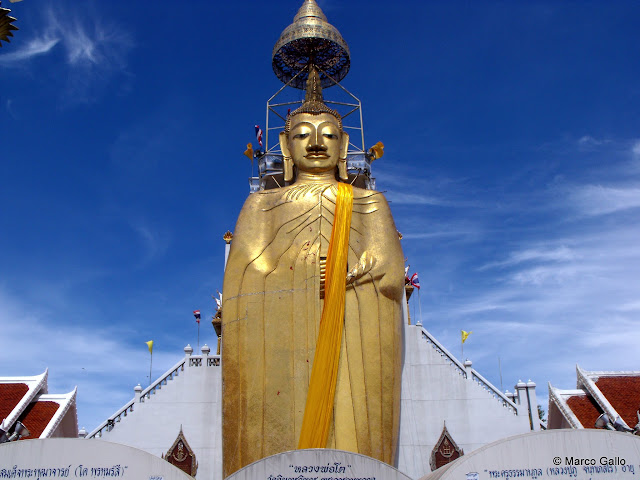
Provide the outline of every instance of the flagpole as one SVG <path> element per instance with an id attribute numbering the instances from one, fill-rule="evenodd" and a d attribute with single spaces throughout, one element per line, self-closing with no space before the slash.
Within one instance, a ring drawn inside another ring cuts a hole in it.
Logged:
<path id="1" fill-rule="evenodd" d="M 420 290 L 420 285 L 418 277 L 418 272 L 414 273 L 409 281 L 412 286 L 418 289 L 418 293 L 419 313 L 420 317 L 419 320 L 414 324 L 417 326 L 422 326 L 422 311 L 421 307 Z M 414 312 L 415 314 L 415 310 L 414 308 Z"/>
<path id="2" fill-rule="evenodd" d="M 412 305 L 413 307 L 413 324 L 415 325 L 417 321 L 416 317 L 415 306 L 415 298 L 414 296 L 414 301 Z"/>
<path id="3" fill-rule="evenodd" d="M 463 348 L 464 343 L 469 336 L 469 335 L 473 333 L 473 331 L 465 332 L 467 331 L 461 330 L 461 359 L 465 358 L 464 357 Z"/>
<path id="4" fill-rule="evenodd" d="M 199 342 L 200 324 L 201 314 L 200 310 L 195 310 L 194 309 L 193 314 L 198 325 L 197 332 L 197 339 L 198 351 L 200 348 Z"/>
<path id="5" fill-rule="evenodd" d="M 145 342 L 148 348 L 150 355 L 150 366 L 149 381 L 149 385 L 150 387 L 152 376 L 152 360 L 153 344 L 153 340 L 148 340 L 150 341 Z"/>

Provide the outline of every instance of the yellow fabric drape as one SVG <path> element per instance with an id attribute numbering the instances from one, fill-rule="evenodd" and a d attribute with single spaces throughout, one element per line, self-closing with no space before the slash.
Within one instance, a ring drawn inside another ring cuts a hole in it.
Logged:
<path id="1" fill-rule="evenodd" d="M 341 343 L 344 323 L 347 263 L 353 200 L 353 189 L 351 185 L 339 183 L 332 232 L 327 254 L 325 281 L 325 296 L 318 335 L 298 447 L 299 449 L 312 448 L 326 448 L 333 410 Z"/>

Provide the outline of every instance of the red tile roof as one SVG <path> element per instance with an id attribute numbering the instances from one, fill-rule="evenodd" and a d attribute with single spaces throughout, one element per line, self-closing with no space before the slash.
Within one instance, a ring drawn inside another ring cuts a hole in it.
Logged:
<path id="1" fill-rule="evenodd" d="M 632 428 L 638 423 L 637 412 L 640 407 L 640 376 L 628 376 L 604 376 L 599 378 L 595 383 L 598 388 L 616 411 L 628 425 Z"/>
<path id="2" fill-rule="evenodd" d="M 595 428 L 595 422 L 599 415 L 603 413 L 598 405 L 592 397 L 588 395 L 574 395 L 568 398 L 566 402 L 569 407 L 576 416 L 584 428 Z"/>
<path id="3" fill-rule="evenodd" d="M 31 403 L 23 412 L 20 416 L 19 419 L 30 432 L 29 439 L 39 438 L 42 433 L 60 407 L 58 403 L 50 401 L 37 401 Z"/>
<path id="4" fill-rule="evenodd" d="M 0 385 L 0 422 L 8 416 L 28 391 L 28 386 L 23 383 L 4 383 Z"/>

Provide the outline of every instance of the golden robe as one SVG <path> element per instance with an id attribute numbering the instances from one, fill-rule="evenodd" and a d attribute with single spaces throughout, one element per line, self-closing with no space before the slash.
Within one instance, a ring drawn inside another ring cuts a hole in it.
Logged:
<path id="1" fill-rule="evenodd" d="M 323 304 L 321 297 L 321 264 L 326 255 L 331 233 L 337 186 L 329 184 L 295 184 L 287 187 L 254 193 L 247 200 L 238 219 L 224 278 L 222 327 L 223 423 L 223 477 L 253 462 L 270 455 L 297 448 Z M 404 293 L 404 262 L 396 228 L 384 195 L 377 192 L 355 188 L 349 243 L 348 269 L 356 264 L 365 251 L 376 258 L 376 264 L 366 275 L 346 287 L 345 316 L 332 423 L 327 447 L 361 453 L 394 465 L 399 425 L 402 323 L 400 302 Z"/>

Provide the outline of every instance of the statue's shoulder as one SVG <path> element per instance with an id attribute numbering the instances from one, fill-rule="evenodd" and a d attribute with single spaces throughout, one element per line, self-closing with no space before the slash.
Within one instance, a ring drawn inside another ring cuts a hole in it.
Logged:
<path id="1" fill-rule="evenodd" d="M 327 183 L 294 183 L 294 184 L 278 188 L 260 191 L 254 193 L 249 197 L 254 196 L 257 198 L 252 199 L 252 203 L 261 205 L 267 207 L 287 203 L 303 203 L 307 201 L 317 202 L 319 196 L 324 196 L 328 198 L 335 198 L 337 187 L 335 184 Z"/>
<path id="2" fill-rule="evenodd" d="M 375 203 L 380 207 L 388 209 L 388 203 L 383 192 L 381 192 L 374 190 L 365 189 L 357 187 L 353 187 L 354 203 L 358 204 L 369 203 Z"/>
<path id="3" fill-rule="evenodd" d="M 269 209 L 269 208 L 283 203 L 300 202 L 305 200 L 316 201 L 319 195 L 323 195 L 330 199 L 335 199 L 337 189 L 335 184 L 293 184 L 288 186 L 260 191 L 250 194 L 245 203 L 243 210 Z M 382 192 L 360 188 L 353 186 L 353 193 L 354 203 L 367 203 L 372 202 L 386 206 L 387 202 Z"/>
<path id="4" fill-rule="evenodd" d="M 383 193 L 375 190 L 365 189 L 353 186 L 353 190 L 354 198 L 363 198 L 376 197 L 374 196 L 380 197 L 384 197 Z"/>
<path id="5" fill-rule="evenodd" d="M 245 201 L 243 209 L 265 208 L 278 202 L 285 190 L 290 187 L 281 187 L 283 188 L 278 188 L 254 192 L 249 195 Z"/>

